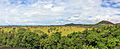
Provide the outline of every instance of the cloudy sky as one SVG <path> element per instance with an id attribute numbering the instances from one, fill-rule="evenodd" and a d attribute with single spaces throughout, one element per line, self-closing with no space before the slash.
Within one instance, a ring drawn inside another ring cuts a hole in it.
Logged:
<path id="1" fill-rule="evenodd" d="M 120 22 L 120 0 L 0 0 L 0 25 L 57 25 L 70 23 L 83 24 L 93 24 L 102 20 L 106 20 L 116 23 Z"/>

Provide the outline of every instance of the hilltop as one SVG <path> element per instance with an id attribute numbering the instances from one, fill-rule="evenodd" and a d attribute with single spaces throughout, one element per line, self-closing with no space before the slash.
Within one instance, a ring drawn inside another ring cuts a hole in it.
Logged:
<path id="1" fill-rule="evenodd" d="M 95 24 L 100 25 L 104 25 L 108 24 L 113 25 L 115 23 L 111 23 L 113 22 L 102 20 L 104 21 L 101 21 Z"/>
<path id="2" fill-rule="evenodd" d="M 113 22 L 102 20 L 104 21 L 101 21 L 95 24 L 76 24 L 72 23 L 68 24 L 64 24 L 67 26 L 89 26 L 102 25 L 113 25 L 115 23 L 111 23 Z M 120 24 L 119 22 L 118 24 Z"/>

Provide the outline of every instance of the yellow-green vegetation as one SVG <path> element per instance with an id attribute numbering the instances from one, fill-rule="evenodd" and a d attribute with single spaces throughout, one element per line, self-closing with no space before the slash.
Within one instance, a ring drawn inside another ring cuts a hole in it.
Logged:
<path id="1" fill-rule="evenodd" d="M 40 31 L 48 34 L 49 35 L 52 33 L 56 32 L 60 32 L 62 35 L 66 35 L 74 32 L 81 32 L 85 30 L 86 29 L 90 29 L 88 27 L 74 26 L 28 26 L 30 27 L 26 26 L 16 26 L 18 27 L 12 26 L 14 27 L 10 26 L 8 27 L 0 27 L 1 28 L 0 31 L 4 30 L 2 31 L 7 32 L 12 32 L 10 31 L 15 30 L 17 32 L 19 28 L 23 28 L 31 31 L 32 32 L 36 31 Z"/>
<path id="2" fill-rule="evenodd" d="M 6 47 L 13 48 L 20 48 L 37 49 L 120 49 L 120 25 L 118 24 L 113 24 L 103 21 L 104 22 L 108 24 L 101 23 L 96 25 L 72 25 L 55 26 L 12 26 L 0 27 L 0 48 Z"/>
<path id="3" fill-rule="evenodd" d="M 85 26 L 80 26 L 82 27 L 78 26 L 33 26 L 35 27 L 31 26 L 27 27 L 28 26 L 24 27 L 1 27 L 0 30 L 0 48 L 6 47 L 11 48 L 20 48 L 37 49 L 120 49 L 120 25 L 102 25 L 98 26 L 92 27 L 89 28 Z M 57 32 L 62 29 L 64 28 L 65 30 L 68 29 L 70 30 L 64 31 L 68 33 Z M 80 28 L 84 28 L 85 30 L 82 31 Z M 74 32 L 69 32 L 69 31 L 73 31 Z M 59 28 L 60 27 L 62 28 Z M 63 36 L 64 35 L 66 36 Z"/>

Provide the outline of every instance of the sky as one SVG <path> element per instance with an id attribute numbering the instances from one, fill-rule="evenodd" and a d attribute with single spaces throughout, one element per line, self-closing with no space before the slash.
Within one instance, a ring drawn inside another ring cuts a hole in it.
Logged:
<path id="1" fill-rule="evenodd" d="M 120 23 L 120 0 L 0 0 L 0 25 L 61 25 L 70 23 L 81 24 L 94 24 L 100 21 L 105 20 L 110 21 L 114 23 Z"/>

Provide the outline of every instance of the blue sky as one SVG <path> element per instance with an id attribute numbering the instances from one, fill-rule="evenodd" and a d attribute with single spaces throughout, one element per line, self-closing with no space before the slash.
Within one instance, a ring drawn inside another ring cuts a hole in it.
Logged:
<path id="1" fill-rule="evenodd" d="M 70 23 L 85 24 L 91 24 L 89 23 L 93 24 L 95 23 L 103 20 L 107 20 L 115 23 L 119 23 L 120 21 L 120 0 L 0 0 L 0 25 L 57 25 Z"/>

